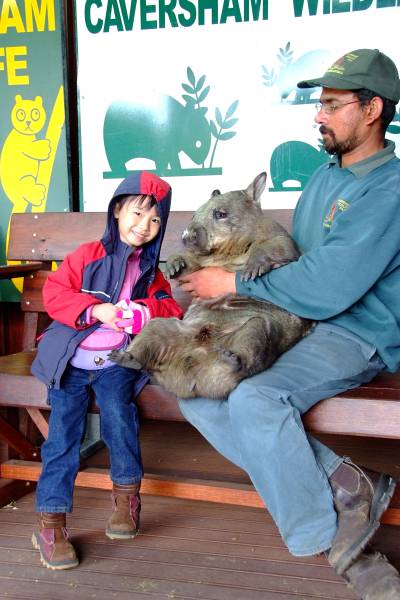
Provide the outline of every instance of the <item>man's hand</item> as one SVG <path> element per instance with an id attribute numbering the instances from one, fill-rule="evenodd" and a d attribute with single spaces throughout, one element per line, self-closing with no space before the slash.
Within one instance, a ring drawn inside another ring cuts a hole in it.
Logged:
<path id="1" fill-rule="evenodd" d="M 230 293 L 236 293 L 235 274 L 227 271 L 219 267 L 207 267 L 192 273 L 183 275 L 177 278 L 182 289 L 195 297 L 205 299 L 212 298 Z"/>

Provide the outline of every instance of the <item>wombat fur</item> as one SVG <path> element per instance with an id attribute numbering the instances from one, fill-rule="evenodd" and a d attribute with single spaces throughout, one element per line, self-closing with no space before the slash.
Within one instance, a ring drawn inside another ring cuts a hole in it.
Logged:
<path id="1" fill-rule="evenodd" d="M 124 351 L 113 351 L 109 357 L 122 366 L 138 369 L 142 368 L 150 372 L 159 384 L 179 397 L 188 398 L 201 396 L 218 399 L 225 399 L 242 379 L 258 373 L 272 364 L 277 357 L 310 331 L 312 323 L 266 301 L 232 294 L 214 299 L 192 301 L 182 321 L 175 318 L 153 318 Z M 268 218 L 262 211 L 259 200 L 265 188 L 266 174 L 262 172 L 246 189 L 222 194 L 216 189 L 208 202 L 200 206 L 182 237 L 186 252 L 169 257 L 166 265 L 167 275 L 171 278 L 209 266 L 219 266 L 233 272 L 241 270 L 243 280 L 251 279 L 298 258 L 299 253 L 292 239 L 282 226 Z"/>

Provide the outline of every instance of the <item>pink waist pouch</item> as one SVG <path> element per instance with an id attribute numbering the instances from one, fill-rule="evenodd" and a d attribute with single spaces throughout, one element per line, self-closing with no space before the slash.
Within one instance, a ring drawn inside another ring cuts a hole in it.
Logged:
<path id="1" fill-rule="evenodd" d="M 108 355 L 112 350 L 125 349 L 128 345 L 131 337 L 125 332 L 118 332 L 104 326 L 101 326 L 90 334 L 77 348 L 70 362 L 75 367 L 88 370 L 104 369 L 113 366 L 116 364 L 108 359 Z"/>

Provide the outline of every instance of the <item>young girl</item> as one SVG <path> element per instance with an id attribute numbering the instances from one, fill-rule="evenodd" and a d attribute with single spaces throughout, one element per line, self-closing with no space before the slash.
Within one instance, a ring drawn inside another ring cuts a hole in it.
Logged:
<path id="1" fill-rule="evenodd" d="M 95 391 L 101 422 L 101 435 L 109 451 L 111 470 L 113 511 L 106 528 L 106 535 L 111 538 L 132 538 L 137 534 L 139 526 L 140 500 L 139 490 L 143 471 L 140 451 L 138 413 L 134 400 L 150 377 L 144 372 L 121 367 L 109 361 L 107 355 L 111 350 L 128 345 L 131 333 L 137 333 L 151 317 L 180 317 L 183 312 L 171 296 L 171 289 L 158 268 L 158 259 L 170 209 L 171 187 L 155 175 L 142 171 L 128 176 L 119 186 L 109 204 L 106 230 L 101 240 L 84 244 L 67 256 L 57 271 L 49 275 L 43 291 L 46 310 L 54 320 L 40 340 L 31 372 L 48 386 L 48 396 L 51 407 L 48 438 L 42 446 L 42 473 L 37 486 L 36 507 L 39 514 L 39 530 L 33 533 L 32 542 L 40 552 L 42 564 L 52 569 L 65 569 L 77 566 L 78 560 L 66 529 L 66 513 L 72 511 L 74 482 L 80 465 L 80 445 L 84 432 L 91 387 Z M 130 319 L 120 319 L 128 314 Z"/>

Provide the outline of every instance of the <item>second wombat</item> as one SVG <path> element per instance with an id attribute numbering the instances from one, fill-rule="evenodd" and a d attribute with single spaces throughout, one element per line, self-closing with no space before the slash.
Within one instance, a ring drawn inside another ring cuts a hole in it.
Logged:
<path id="1" fill-rule="evenodd" d="M 265 369 L 273 363 L 277 357 L 310 331 L 312 323 L 270 303 L 239 295 L 228 295 L 216 299 L 193 301 L 182 320 L 157 318 L 152 319 L 124 351 L 111 353 L 110 358 L 122 366 L 138 369 L 143 368 L 152 374 L 158 383 L 179 397 L 186 398 L 202 396 L 221 399 L 226 398 L 241 380 Z M 265 187 L 266 173 L 261 173 L 246 189 L 222 194 L 216 189 L 208 201 L 197 210 L 182 237 L 186 252 L 170 257 L 167 262 L 167 272 L 170 278 L 208 266 L 220 266 L 230 271 L 241 271 L 243 279 L 248 280 L 297 259 L 299 253 L 293 241 L 284 228 L 267 217 L 262 211 L 259 200 Z"/>

